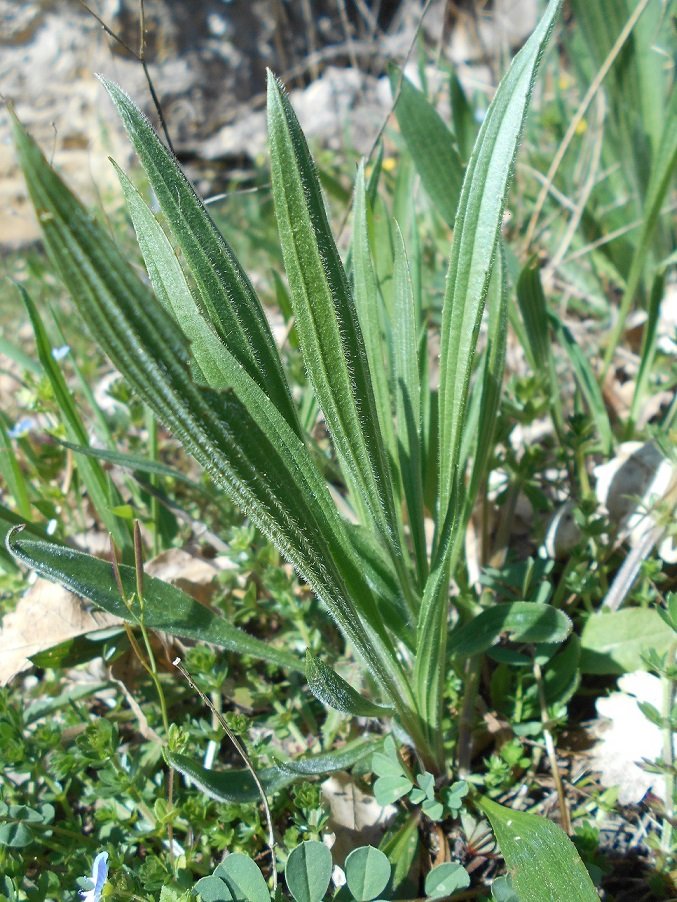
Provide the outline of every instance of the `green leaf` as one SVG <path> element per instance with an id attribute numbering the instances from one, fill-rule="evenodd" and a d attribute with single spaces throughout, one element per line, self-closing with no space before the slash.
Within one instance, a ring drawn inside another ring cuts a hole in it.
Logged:
<path id="1" fill-rule="evenodd" d="M 454 231 L 443 310 L 440 370 L 440 521 L 444 519 L 451 499 L 454 480 L 462 478 L 458 471 L 464 415 L 478 332 L 496 250 L 496 244 L 508 187 L 538 65 L 559 12 L 561 0 L 551 0 L 538 25 L 522 49 L 514 58 L 508 72 L 501 82 L 481 127 L 464 179 Z"/>
<path id="2" fill-rule="evenodd" d="M 470 878 L 468 873 L 458 862 L 446 862 L 435 867 L 426 875 L 425 888 L 426 897 L 432 899 L 441 899 L 461 889 L 467 888 L 470 884 Z"/>
<path id="3" fill-rule="evenodd" d="M 387 856 L 381 851 L 372 846 L 363 846 L 353 850 L 346 858 L 344 869 L 348 888 L 357 902 L 368 902 L 378 897 L 386 887 L 390 878 L 391 866 Z"/>
<path id="4" fill-rule="evenodd" d="M 237 902 L 270 902 L 270 894 L 265 880 L 258 866 L 249 856 L 241 853 L 230 853 L 217 867 L 214 872 L 230 889 L 233 899 Z"/>
<path id="5" fill-rule="evenodd" d="M 376 748 L 381 747 L 381 739 L 358 740 L 348 744 L 339 750 L 313 755 L 303 759 L 286 761 L 262 770 L 257 773 L 267 796 L 303 777 L 316 776 L 347 769 L 371 756 Z M 225 771 L 208 770 L 190 757 L 165 751 L 165 755 L 169 764 L 189 779 L 211 798 L 221 802 L 238 803 L 255 802 L 260 799 L 260 794 L 251 773 L 244 769 L 232 769 Z"/>
<path id="6" fill-rule="evenodd" d="M 200 879 L 194 886 L 194 890 L 198 893 L 203 902 L 235 902 L 235 897 L 225 882 L 218 877 L 213 875 L 209 875 Z"/>
<path id="7" fill-rule="evenodd" d="M 524 643 L 538 643 L 542 642 L 555 643 L 563 642 L 571 632 L 572 626 L 571 620 L 562 612 L 548 605 L 519 601 L 508 603 L 497 604 L 483 611 L 472 619 L 469 623 L 452 631 L 450 635 L 448 651 L 450 655 L 465 657 L 482 653 L 492 646 L 503 633 L 508 634 L 510 641 Z"/>
<path id="8" fill-rule="evenodd" d="M 373 388 L 379 424 L 388 455 L 394 459 L 396 455 L 396 448 L 388 380 L 388 367 L 383 330 L 383 301 L 378 285 L 371 255 L 369 236 L 369 221 L 371 217 L 364 177 L 364 162 L 358 168 L 354 190 L 353 213 L 353 232 L 351 252 L 355 305 L 363 336 Z"/>
<path id="9" fill-rule="evenodd" d="M 297 902 L 321 902 L 328 888 L 333 867 L 331 853 L 325 844 L 315 841 L 308 841 L 300 844 L 290 854 L 285 867 L 285 877 L 288 890 Z"/>
<path id="10" fill-rule="evenodd" d="M 512 881 L 509 875 L 505 875 L 495 879 L 491 885 L 492 899 L 496 902 L 520 902 L 519 898 L 514 891 L 512 885 Z"/>
<path id="11" fill-rule="evenodd" d="M 333 670 L 307 651 L 305 672 L 309 687 L 312 692 L 318 699 L 329 707 L 355 716 L 372 717 L 386 717 L 393 715 L 393 709 L 379 705 L 363 697 L 348 683 Z"/>
<path id="12" fill-rule="evenodd" d="M 435 743 L 436 757 L 442 759 L 440 724 L 445 673 L 448 602 L 447 582 L 449 561 L 458 538 L 463 502 L 464 475 L 461 465 L 461 451 L 470 378 L 484 303 L 489 284 L 506 194 L 537 68 L 560 8 L 560 0 L 551 0 L 538 26 L 516 57 L 498 89 L 484 120 L 465 174 L 455 222 L 442 316 L 439 405 L 439 508 L 436 545 L 431 572 L 426 584 L 418 625 L 415 682 L 431 743 Z"/>
<path id="13" fill-rule="evenodd" d="M 490 820 L 502 854 L 511 873 L 515 893 L 521 902 L 570 902 L 574 899 L 578 902 L 598 902 L 598 896 L 590 877 L 573 844 L 561 828 L 552 822 L 542 817 L 506 808 L 486 798 L 481 798 L 478 804 Z"/>
<path id="14" fill-rule="evenodd" d="M 49 166 L 31 138 L 14 122 L 15 138 L 31 197 L 36 208 L 50 254 L 88 327 L 137 393 L 190 452 L 311 585 L 400 711 L 405 729 L 416 732 L 410 690 L 388 633 L 346 534 L 345 525 L 310 454 L 287 421 L 235 357 L 223 348 L 219 364 L 229 372 L 230 388 L 221 394 L 196 385 L 190 378 L 188 348 L 184 335 L 128 265 L 103 229 L 98 227 Z"/>
<path id="15" fill-rule="evenodd" d="M 424 510 L 421 455 L 422 449 L 422 437 L 421 390 L 419 375 L 418 342 L 419 325 L 416 320 L 416 314 L 413 287 L 403 239 L 398 226 L 394 229 L 395 252 L 393 276 L 394 284 L 394 304 L 392 320 L 393 369 L 396 406 L 398 449 L 401 476 L 413 543 L 419 583 L 423 587 L 427 573 L 427 545 L 424 526 Z"/>
<path id="16" fill-rule="evenodd" d="M 11 554 L 45 577 L 59 583 L 77 594 L 94 602 L 97 606 L 131 624 L 138 624 L 141 620 L 147 628 L 214 644 L 240 654 L 250 655 L 288 669 L 299 671 L 302 664 L 295 655 L 249 635 L 191 598 L 179 589 L 158 579 L 145 574 L 143 608 L 137 600 L 129 608 L 123 601 L 116 586 L 111 563 L 68 547 L 24 537 L 18 526 L 7 535 L 6 544 Z M 134 566 L 119 565 L 120 575 L 127 598 L 131 599 L 136 593 L 136 576 Z"/>
<path id="17" fill-rule="evenodd" d="M 205 310 L 216 333 L 223 344 L 273 402 L 293 429 L 298 429 L 296 413 L 282 369 L 280 358 L 262 306 L 249 280 L 231 249 L 211 219 L 204 205 L 182 172 L 176 160 L 160 141 L 146 118 L 125 93 L 114 83 L 100 77 L 118 111 L 192 277 L 197 291 L 201 308 Z"/>
<path id="18" fill-rule="evenodd" d="M 586 355 L 576 341 L 571 332 L 554 314 L 550 314 L 550 318 L 554 326 L 557 338 L 569 358 L 574 374 L 594 420 L 601 443 L 603 452 L 607 456 L 613 456 L 614 439 L 609 417 L 599 384 Z"/>
<path id="19" fill-rule="evenodd" d="M 401 826 L 381 844 L 381 849 L 387 856 L 392 866 L 391 889 L 395 892 L 399 891 L 411 875 L 419 846 L 419 817 L 417 811 L 409 815 Z"/>
<path id="20" fill-rule="evenodd" d="M 391 89 L 395 98 L 398 87 L 400 92 L 394 109 L 400 129 L 425 189 L 433 203 L 448 224 L 453 225 L 460 195 L 464 168 L 453 135 L 436 110 L 421 91 L 416 88 L 407 77 L 393 67 L 390 72 Z"/>
<path id="21" fill-rule="evenodd" d="M 0 415 L 0 476 L 4 481 L 6 488 L 14 500 L 19 516 L 26 519 L 31 519 L 31 506 L 27 483 L 16 454 L 4 418 Z"/>
<path id="22" fill-rule="evenodd" d="M 393 803 L 404 796 L 411 790 L 412 786 L 411 780 L 406 776 L 396 776 L 380 776 L 375 782 L 373 788 L 374 792 L 374 796 L 379 806 L 384 807 Z"/>
<path id="23" fill-rule="evenodd" d="M 269 72 L 268 83 L 268 119 L 273 195 L 280 238 L 300 343 L 309 377 L 348 479 L 361 496 L 384 538 L 397 550 L 397 532 L 391 481 L 385 446 L 381 435 L 363 335 L 344 269 L 332 236 L 315 168 L 298 121 L 282 88 Z"/>
<path id="24" fill-rule="evenodd" d="M 671 647 L 674 640 L 673 631 L 661 618 L 654 608 L 627 608 L 614 612 L 602 611 L 592 614 L 586 621 L 581 636 L 581 658 L 580 665 L 582 673 L 605 674 L 619 674 L 646 668 L 642 657 L 653 648 L 660 654 L 665 654 Z"/>
<path id="25" fill-rule="evenodd" d="M 52 354 L 52 348 L 42 320 L 34 303 L 23 286 L 17 285 L 29 316 L 35 337 L 38 354 L 43 370 L 52 388 L 61 416 L 67 437 L 73 442 L 86 446 L 88 442 L 87 430 L 77 409 L 74 400 L 59 366 Z M 107 477 L 102 467 L 96 460 L 80 459 L 79 468 L 88 493 L 98 516 L 108 532 L 113 536 L 118 547 L 131 547 L 130 533 L 110 509 L 120 501 L 119 494 Z"/>

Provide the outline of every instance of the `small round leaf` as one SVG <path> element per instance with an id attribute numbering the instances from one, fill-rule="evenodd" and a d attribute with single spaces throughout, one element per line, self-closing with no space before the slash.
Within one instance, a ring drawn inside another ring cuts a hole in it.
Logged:
<path id="1" fill-rule="evenodd" d="M 445 897 L 458 890 L 466 888 L 470 885 L 470 877 L 466 870 L 459 864 L 455 862 L 446 862 L 432 869 L 428 874 L 425 881 L 425 888 L 426 896 L 431 899 L 439 899 Z"/>
<path id="2" fill-rule="evenodd" d="M 198 893 L 203 902 L 234 902 L 234 897 L 227 885 L 218 877 L 214 875 L 210 875 L 200 879 L 195 885 L 194 890 Z"/>
<path id="3" fill-rule="evenodd" d="M 270 894 L 265 880 L 258 866 L 249 856 L 239 853 L 231 853 L 216 868 L 214 874 L 224 881 L 230 890 L 236 902 L 270 902 Z"/>
<path id="4" fill-rule="evenodd" d="M 332 868 L 332 858 L 329 849 L 322 843 L 315 841 L 305 841 L 290 852 L 285 869 L 285 876 L 289 892 L 297 902 L 321 902 L 327 890 L 331 878 Z"/>
<path id="5" fill-rule="evenodd" d="M 389 860 L 384 853 L 372 846 L 365 846 L 353 850 L 346 859 L 344 868 L 348 887 L 356 902 L 368 902 L 375 899 L 385 888 L 390 877 L 391 867 Z"/>

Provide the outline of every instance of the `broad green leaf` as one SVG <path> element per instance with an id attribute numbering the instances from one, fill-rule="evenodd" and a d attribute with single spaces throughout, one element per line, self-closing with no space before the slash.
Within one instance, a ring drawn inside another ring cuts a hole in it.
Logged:
<path id="1" fill-rule="evenodd" d="M 348 479 L 361 496 L 375 522 L 395 553 L 399 551 L 392 488 L 385 446 L 381 435 L 365 345 L 354 302 L 340 257 L 332 236 L 315 168 L 298 121 L 282 88 L 269 72 L 268 85 L 268 118 L 273 194 L 280 238 L 302 352 L 307 371 Z"/>
<path id="2" fill-rule="evenodd" d="M 387 857 L 383 852 L 372 846 L 363 846 L 352 850 L 346 858 L 344 868 L 348 888 L 357 902 L 369 902 L 379 896 L 387 886 L 391 872 L 391 866 Z"/>
<path id="3" fill-rule="evenodd" d="M 399 95 L 394 109 L 400 129 L 426 191 L 442 216 L 450 226 L 454 223 L 463 177 L 463 166 L 454 137 L 436 110 L 421 91 L 414 86 L 399 70 L 393 69 L 390 73 L 391 88 L 394 96 L 399 86 Z"/>
<path id="4" fill-rule="evenodd" d="M 267 796 L 304 777 L 321 775 L 347 769 L 359 762 L 368 759 L 381 744 L 380 738 L 366 740 L 362 739 L 351 742 L 339 750 L 312 755 L 307 758 L 287 761 L 262 770 L 257 773 Z M 224 771 L 207 770 L 200 763 L 185 755 L 165 752 L 168 763 L 189 779 L 211 798 L 223 802 L 241 803 L 254 802 L 261 798 L 252 774 L 246 769 L 232 769 Z"/>
<path id="5" fill-rule="evenodd" d="M 231 853 L 215 868 L 214 875 L 220 877 L 229 888 L 236 902 L 270 902 L 270 894 L 265 880 L 258 866 L 249 856 L 241 853 Z"/>
<path id="6" fill-rule="evenodd" d="M 411 790 L 412 786 L 411 780 L 405 776 L 381 776 L 375 781 L 373 789 L 375 798 L 379 806 L 384 807 L 393 803 L 404 796 Z"/>
<path id="7" fill-rule="evenodd" d="M 200 879 L 195 885 L 194 889 L 199 895 L 203 902 L 235 902 L 235 897 L 226 883 L 217 876 L 210 875 Z"/>
<path id="8" fill-rule="evenodd" d="M 393 369 L 397 424 L 397 446 L 401 476 L 414 550 L 419 585 L 423 587 L 427 573 L 427 546 L 424 525 L 424 511 L 421 456 L 422 448 L 422 438 L 421 389 L 419 377 L 418 342 L 419 326 L 417 322 L 412 282 L 401 232 L 396 225 L 395 231 L 394 288 L 394 305 L 392 325 Z"/>
<path id="9" fill-rule="evenodd" d="M 191 598 L 179 589 L 154 577 L 145 575 L 143 606 L 136 600 L 129 608 L 121 598 L 110 562 L 92 556 L 68 547 L 27 538 L 16 527 L 7 535 L 6 544 L 10 553 L 43 576 L 94 602 L 97 606 L 131 624 L 137 624 L 142 621 L 147 628 L 214 644 L 240 654 L 250 655 L 288 669 L 299 671 L 302 663 L 295 655 L 249 635 Z M 124 590 L 129 600 L 136 594 L 135 568 L 120 564 L 120 573 Z"/>
<path id="10" fill-rule="evenodd" d="M 470 884 L 470 876 L 459 862 L 446 862 L 433 868 L 426 876 L 425 885 L 426 898 L 439 899 L 445 898 L 458 890 L 467 888 Z"/>
<path id="11" fill-rule="evenodd" d="M 292 427 L 297 428 L 296 414 L 269 325 L 258 297 L 232 250 L 216 227 L 203 204 L 181 170 L 174 156 L 164 147 L 146 118 L 125 93 L 115 84 L 101 77 L 101 81 L 116 107 L 136 151 L 195 284 L 200 303 L 222 342 L 246 371 L 271 399 Z"/>
<path id="12" fill-rule="evenodd" d="M 558 14 L 561 0 L 551 0 L 538 26 L 516 57 L 501 83 L 486 115 L 465 173 L 455 224 L 442 316 L 439 406 L 439 503 L 436 548 L 421 607 L 417 637 L 418 652 L 415 669 L 415 681 L 431 743 L 437 741 L 436 757 L 442 759 L 442 750 L 439 743 L 442 694 L 445 674 L 449 560 L 457 541 L 463 503 L 464 474 L 461 470 L 461 450 L 469 385 L 478 333 L 490 278 L 507 190 L 537 68 Z"/>
<path id="13" fill-rule="evenodd" d="M 225 347 L 219 363 L 230 375 L 231 387 L 221 394 L 194 384 L 190 377 L 187 341 L 167 313 L 129 267 L 106 233 L 95 224 L 50 167 L 30 137 L 15 123 L 15 139 L 29 188 L 51 256 L 89 328 L 134 389 L 194 457 L 264 533 L 316 591 L 380 683 L 394 700 L 409 731 L 417 731 L 412 719 L 411 693 L 379 612 L 345 532 L 345 526 L 308 451 L 270 399 Z"/>
<path id="14" fill-rule="evenodd" d="M 483 611 L 472 619 L 469 623 L 452 631 L 449 638 L 448 652 L 452 655 L 458 655 L 464 657 L 478 654 L 490 648 L 502 634 L 507 634 L 511 641 L 523 643 L 538 643 L 542 642 L 555 643 L 563 642 L 571 632 L 572 624 L 569 618 L 562 612 L 548 605 L 517 601 L 517 602 L 497 604 Z"/>
<path id="15" fill-rule="evenodd" d="M 375 703 L 363 697 L 348 683 L 334 671 L 307 651 L 305 671 L 309 687 L 312 692 L 318 699 L 329 707 L 355 716 L 372 717 L 386 717 L 393 715 L 393 709 Z"/>
<path id="16" fill-rule="evenodd" d="M 591 902 L 598 902 L 598 895 L 588 873 L 573 844 L 560 827 L 543 817 L 509 809 L 485 797 L 479 800 L 479 805 L 489 819 L 502 854 L 510 871 L 515 892 L 521 902 Z"/>
<path id="17" fill-rule="evenodd" d="M 333 867 L 331 853 L 324 843 L 314 841 L 308 841 L 300 844 L 290 854 L 285 867 L 285 877 L 288 889 L 296 902 L 321 902 L 328 888 Z"/>
<path id="18" fill-rule="evenodd" d="M 34 303 L 26 290 L 21 285 L 17 285 L 29 316 L 35 337 L 39 359 L 46 377 L 49 381 L 59 409 L 67 437 L 73 442 L 83 445 L 88 445 L 87 430 L 77 409 L 74 400 L 59 366 L 52 353 L 52 349 L 42 320 Z M 98 517 L 107 530 L 114 538 L 119 548 L 132 547 L 129 529 L 112 513 L 111 508 L 120 503 L 119 494 L 98 462 L 84 458 L 79 460 L 79 466 L 84 483 Z"/>
<path id="19" fill-rule="evenodd" d="M 674 633 L 653 608 L 627 608 L 617 611 L 600 611 L 588 617 L 581 635 L 581 669 L 583 673 L 604 674 L 619 674 L 646 668 L 643 658 L 652 648 L 662 655 L 671 648 L 674 641 Z"/>

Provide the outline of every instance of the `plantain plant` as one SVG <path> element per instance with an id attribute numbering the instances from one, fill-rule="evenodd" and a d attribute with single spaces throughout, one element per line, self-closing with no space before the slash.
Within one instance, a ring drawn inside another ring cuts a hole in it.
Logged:
<path id="1" fill-rule="evenodd" d="M 438 427 L 433 425 L 420 306 L 399 225 L 389 224 L 393 248 L 391 292 L 379 287 L 369 239 L 373 187 L 360 169 L 356 180 L 351 279 L 332 238 L 317 174 L 299 123 L 280 84 L 269 74 L 268 110 L 273 198 L 297 335 L 310 384 L 329 431 L 345 487 L 348 519 L 330 494 L 327 475 L 298 414 L 263 308 L 248 278 L 176 162 L 137 107 L 115 84 L 102 80 L 123 121 L 164 215 L 165 232 L 125 174 L 118 172 L 153 290 L 138 277 L 108 236 L 68 190 L 22 127 L 15 122 L 16 145 L 49 254 L 94 338 L 149 408 L 291 563 L 325 605 L 368 672 L 375 698 L 363 698 L 324 662 L 309 655 L 305 667 L 310 688 L 324 703 L 353 715 L 395 718 L 426 768 L 441 775 L 446 769 L 441 723 L 445 674 L 450 662 L 483 652 L 506 631 L 524 642 L 563 642 L 571 627 L 565 615 L 546 605 L 523 602 L 452 612 L 449 586 L 458 564 L 464 528 L 486 471 L 497 412 L 505 349 L 507 292 L 499 225 L 537 68 L 561 4 L 553 0 L 496 92 L 461 178 L 442 315 Z M 6 541 L 11 552 L 29 565 L 110 609 L 120 610 L 105 562 L 13 531 Z M 294 657 L 204 613 L 192 623 L 185 599 L 157 589 L 157 605 L 147 588 L 144 615 L 149 625 L 188 635 L 201 635 L 233 649 L 297 668 Z M 486 304 L 490 331 L 480 377 L 470 392 L 479 329 Z M 424 487 L 437 460 L 436 495 L 426 500 Z M 434 539 L 426 543 L 425 517 L 434 522 Z M 133 568 L 122 566 L 121 578 L 133 585 Z"/>

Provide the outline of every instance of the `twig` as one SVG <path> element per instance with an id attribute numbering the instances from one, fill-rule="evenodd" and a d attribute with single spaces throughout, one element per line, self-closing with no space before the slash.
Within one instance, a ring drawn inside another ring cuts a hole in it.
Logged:
<path id="1" fill-rule="evenodd" d="M 113 39 L 135 59 L 141 64 L 148 86 L 151 97 L 156 110 L 162 131 L 169 150 L 174 154 L 174 148 L 168 130 L 160 102 L 155 89 L 145 58 L 145 19 L 144 0 L 139 0 L 140 6 L 139 12 L 140 30 L 140 39 L 139 52 L 133 49 L 127 42 L 111 29 L 101 17 L 83 0 L 78 0 L 84 9 L 98 22 L 106 34 Z"/>
<path id="2" fill-rule="evenodd" d="M 177 657 L 173 662 L 188 684 L 199 696 L 203 702 L 216 717 L 219 723 L 237 751 L 255 782 L 261 798 L 268 829 L 268 840 L 271 856 L 271 865 L 273 890 L 274 894 L 277 887 L 277 871 L 274 834 L 271 814 L 266 795 L 261 782 L 245 749 L 211 701 L 197 686 L 190 675 L 181 662 L 181 659 Z"/>
<path id="3" fill-rule="evenodd" d="M 549 186 L 552 182 L 566 153 L 589 106 L 643 11 L 648 6 L 649 0 L 640 0 L 608 54 L 571 120 L 569 126 L 548 170 L 544 184 L 539 194 L 526 233 L 525 242 L 527 249 L 531 245 L 539 218 L 549 190 Z"/>

